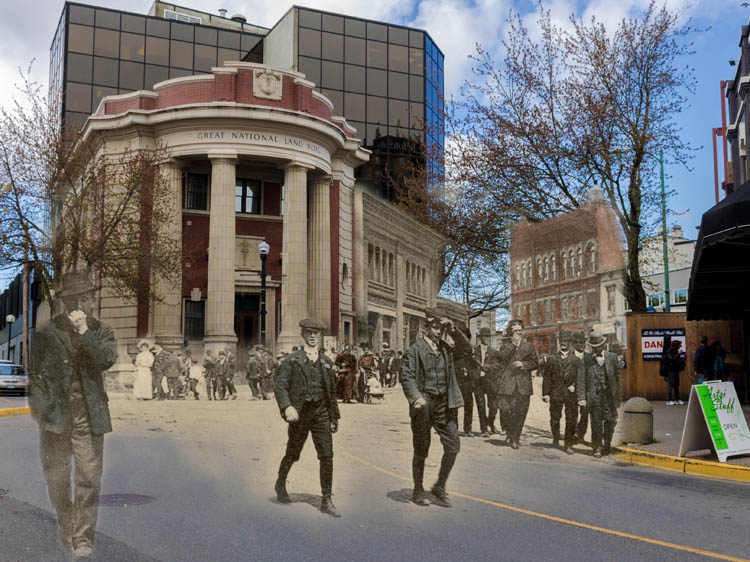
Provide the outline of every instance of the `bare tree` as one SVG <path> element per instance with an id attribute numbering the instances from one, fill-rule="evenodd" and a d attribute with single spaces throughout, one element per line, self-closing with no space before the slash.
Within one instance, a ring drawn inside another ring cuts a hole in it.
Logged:
<path id="1" fill-rule="evenodd" d="M 62 128 L 56 110 L 41 93 L 41 86 L 31 80 L 27 71 L 21 74 L 20 95 L 12 107 L 0 109 L 0 261 L 6 269 L 33 268 L 41 279 L 46 298 L 50 298 L 51 281 L 64 271 L 85 267 L 94 271 L 99 288 L 104 287 L 120 296 L 144 302 L 159 298 L 152 290 L 151 277 L 177 282 L 181 268 L 181 242 L 173 237 L 165 226 L 175 220 L 175 205 L 159 166 L 167 158 L 163 150 L 128 150 L 115 154 L 108 153 L 106 141 L 93 133 L 86 138 Z"/>

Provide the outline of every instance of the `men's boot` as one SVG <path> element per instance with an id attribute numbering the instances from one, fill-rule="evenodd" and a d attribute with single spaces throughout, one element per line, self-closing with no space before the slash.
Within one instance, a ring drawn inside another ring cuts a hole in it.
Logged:
<path id="1" fill-rule="evenodd" d="M 442 459 L 438 479 L 431 490 L 432 495 L 434 496 L 436 505 L 443 507 L 451 507 L 451 503 L 448 499 L 448 495 L 445 489 L 448 477 L 457 457 L 457 453 L 444 453 Z"/>
<path id="2" fill-rule="evenodd" d="M 330 457 L 320 459 L 320 479 L 322 495 L 320 510 L 321 512 L 337 518 L 340 516 L 331 498 L 332 494 L 333 459 Z"/>
<path id="3" fill-rule="evenodd" d="M 423 486 L 423 482 L 425 459 L 415 455 L 413 457 L 412 464 L 414 487 L 412 500 L 415 504 L 421 506 L 429 506 L 430 503 L 427 498 Z"/>
<path id="4" fill-rule="evenodd" d="M 291 503 L 291 499 L 286 489 L 286 479 L 293 463 L 288 461 L 285 456 L 280 463 L 277 480 L 274 487 L 277 497 L 277 502 L 287 504 Z"/>

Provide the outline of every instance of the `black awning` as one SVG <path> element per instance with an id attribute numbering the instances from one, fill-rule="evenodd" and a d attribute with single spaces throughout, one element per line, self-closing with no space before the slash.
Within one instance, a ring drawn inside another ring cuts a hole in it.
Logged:
<path id="1" fill-rule="evenodd" d="M 750 314 L 750 181 L 731 194 L 703 215 L 698 239 L 696 245 L 690 280 L 687 308 L 687 320 L 740 319 Z"/>

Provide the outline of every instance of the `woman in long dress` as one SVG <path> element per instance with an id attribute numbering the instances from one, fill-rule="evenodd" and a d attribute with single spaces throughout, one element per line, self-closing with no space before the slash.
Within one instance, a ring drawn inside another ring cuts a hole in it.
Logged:
<path id="1" fill-rule="evenodd" d="M 146 340 L 140 339 L 137 344 L 138 353 L 135 358 L 136 374 L 133 391 L 136 399 L 143 400 L 149 400 L 153 398 L 152 391 L 152 368 L 154 361 L 154 357 L 150 350 L 150 343 Z"/>

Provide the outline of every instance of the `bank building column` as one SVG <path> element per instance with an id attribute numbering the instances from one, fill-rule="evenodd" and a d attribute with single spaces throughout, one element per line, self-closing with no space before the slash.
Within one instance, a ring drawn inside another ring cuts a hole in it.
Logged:
<path id="1" fill-rule="evenodd" d="M 330 205 L 330 191 L 331 175 L 322 175 L 314 178 L 310 186 L 310 198 L 309 207 L 310 211 L 308 232 L 309 248 L 309 264 L 308 289 L 310 305 L 310 314 L 324 323 L 330 334 L 331 322 L 331 228 Z"/>
<path id="2" fill-rule="evenodd" d="M 298 323 L 308 315 L 308 277 L 307 174 L 310 167 L 294 162 L 284 165 L 284 183 L 282 264 L 281 317 L 281 333 L 278 339 L 278 349 L 289 351 L 293 346 L 302 344 Z"/>
<path id="3" fill-rule="evenodd" d="M 175 274 L 175 279 L 166 279 L 156 276 L 153 280 L 154 291 L 162 300 L 155 303 L 154 307 L 152 328 L 155 341 L 164 346 L 170 348 L 180 347 L 183 342 L 181 323 L 182 272 L 180 268 Z M 161 180 L 165 182 L 165 186 L 170 198 L 170 220 L 168 224 L 162 225 L 154 225 L 155 229 L 162 228 L 166 230 L 165 234 L 181 247 L 182 241 L 182 180 L 180 162 L 171 158 L 160 166 Z"/>
<path id="4" fill-rule="evenodd" d="M 210 209 L 206 314 L 206 333 L 204 339 L 205 347 L 215 351 L 226 346 L 234 346 L 237 340 L 234 330 L 235 269 L 235 217 L 236 151 L 210 151 L 208 156 L 212 163 L 210 194 Z"/>

